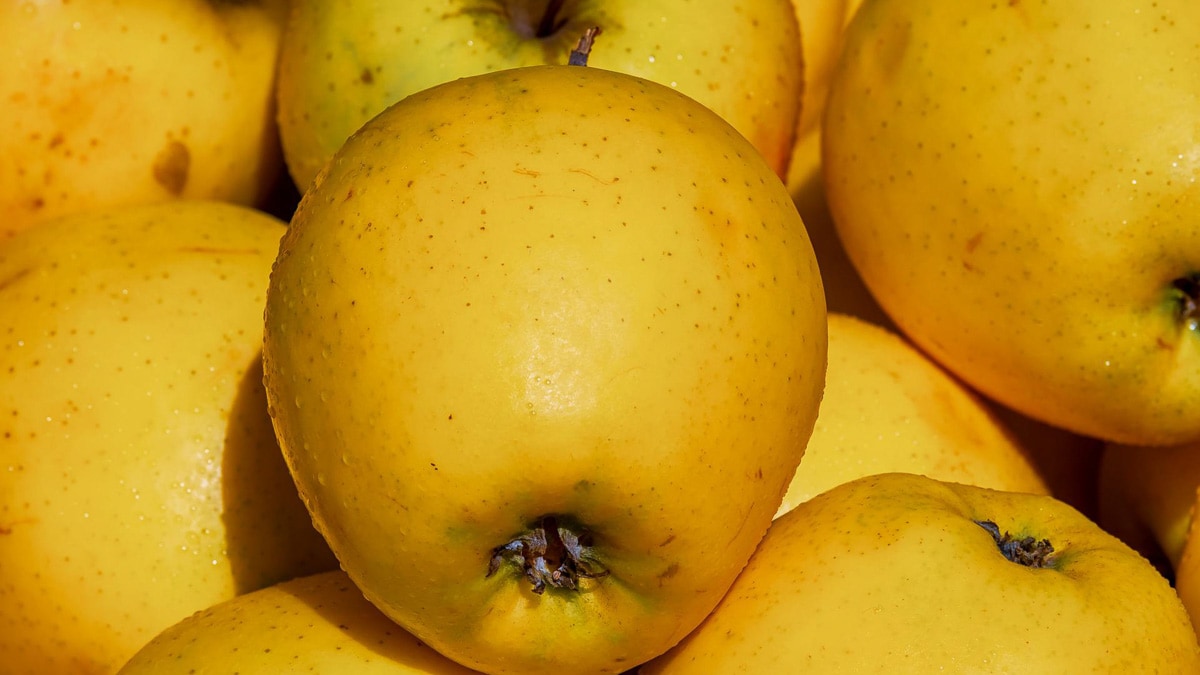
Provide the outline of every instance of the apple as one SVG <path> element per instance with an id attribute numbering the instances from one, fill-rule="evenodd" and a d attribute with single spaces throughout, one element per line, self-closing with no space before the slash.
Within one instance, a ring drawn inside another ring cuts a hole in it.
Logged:
<path id="1" fill-rule="evenodd" d="M 697 4 L 684 0 L 573 0 L 468 0 L 450 3 L 439 0 L 408 0 L 404 2 L 294 0 L 282 46 L 278 87 L 279 118 L 286 163 L 295 183 L 303 190 L 351 133 L 388 105 L 416 91 L 460 77 L 520 66 L 567 63 L 568 54 L 585 30 L 597 26 L 603 31 L 590 58 L 590 66 L 628 73 L 668 85 L 710 107 L 746 136 L 781 176 L 785 175 L 803 95 L 803 52 L 791 0 L 751 0 Z"/>
<path id="2" fill-rule="evenodd" d="M 1105 444 L 1100 460 L 1098 476 L 1098 522 L 1109 531 L 1149 558 L 1159 563 L 1165 573 L 1171 574 L 1179 566 L 1194 515 L 1192 510 L 1200 483 L 1200 442 L 1173 446 L 1152 448 L 1111 444 Z"/>
<path id="3" fill-rule="evenodd" d="M 1002 490 L 1046 494 L 1050 491 L 1015 436 L 996 417 L 986 403 L 893 331 L 832 311 L 828 315 L 828 360 L 825 391 L 813 432 L 776 518 L 820 493 L 861 476 L 889 472 L 909 472 L 940 479 Z"/>
<path id="4" fill-rule="evenodd" d="M 914 474 L 892 473 L 864 477 L 838 486 L 806 502 L 775 521 L 750 562 L 711 616 L 680 644 L 642 669 L 640 675 L 681 675 L 689 673 L 968 673 L 1200 673 L 1200 649 L 1186 610 L 1169 584 L 1145 559 L 1071 507 L 1051 497 L 1007 492 L 935 480 Z"/>
<path id="5" fill-rule="evenodd" d="M 966 3 L 943 0 L 865 0 L 847 30 L 845 47 L 833 78 L 822 130 L 823 170 L 830 210 L 847 254 L 880 305 L 917 345 L 981 393 L 1025 415 L 1078 434 L 1129 445 L 1172 445 L 1200 438 L 1200 228 L 1196 227 L 1195 204 L 1200 202 L 1200 131 L 1195 118 L 1200 94 L 1200 4 L 1192 0 L 1159 0 L 1151 10 L 1140 0 Z"/>
<path id="6" fill-rule="evenodd" d="M 274 104 L 275 68 L 284 20 L 285 0 L 171 0 L 90 0 L 86 2 L 7 2 L 0 5 L 0 38 L 9 59 L 0 82 L 0 127 L 0 240 L 39 221 L 94 209 L 178 199 L 215 199 L 253 206 L 263 202 L 282 173 Z"/>
<path id="7" fill-rule="evenodd" d="M 1175 572 L 1175 588 L 1190 616 L 1199 637 L 1200 635 L 1200 518 L 1193 517 L 1200 512 L 1200 486 L 1195 493 L 1195 500 L 1191 508 L 1192 517 Z"/>
<path id="8" fill-rule="evenodd" d="M 0 494 L 0 673 L 111 673 L 160 630 L 211 604 L 293 576 L 335 568 L 337 562 L 312 525 L 275 442 L 261 379 L 262 312 L 270 268 L 285 228 L 282 222 L 242 206 L 180 200 L 156 205 L 120 207 L 52 219 L 12 236 L 0 250 Z"/>
<path id="9" fill-rule="evenodd" d="M 237 673 L 241 675 L 274 675 L 299 672 L 365 675 L 469 675 L 473 672 L 442 656 L 400 628 L 368 602 L 343 571 L 337 570 L 292 579 L 233 598 L 198 612 L 169 627 L 144 645 L 121 669 L 117 675 L 161 675 L 165 673 Z"/>
<path id="10" fill-rule="evenodd" d="M 841 35 L 846 22 L 847 0 L 791 0 L 800 30 L 803 53 L 803 74 L 804 90 L 797 135 L 798 140 L 817 130 L 827 94 L 829 77 L 840 51 Z"/>
<path id="11" fill-rule="evenodd" d="M 825 379 L 826 347 L 825 305 L 819 271 L 806 232 L 782 181 L 747 140 L 711 110 L 671 88 L 623 73 L 590 67 L 532 66 L 463 78 L 410 95 L 367 123 L 348 140 L 306 193 L 281 244 L 266 300 L 265 381 L 278 438 L 302 496 L 346 571 L 370 601 L 425 643 L 466 666 L 490 673 L 621 672 L 669 648 L 703 619 L 733 581 L 772 520 L 811 433 Z"/>

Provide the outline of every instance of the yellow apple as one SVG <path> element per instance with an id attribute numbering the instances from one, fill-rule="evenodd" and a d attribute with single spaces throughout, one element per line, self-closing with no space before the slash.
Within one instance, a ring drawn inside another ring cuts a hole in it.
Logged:
<path id="1" fill-rule="evenodd" d="M 0 673 L 111 673 L 158 631 L 215 602 L 300 574 L 337 566 L 299 499 L 273 435 L 261 375 L 262 313 L 270 267 L 285 227 L 277 220 L 243 207 L 213 202 L 176 201 L 157 205 L 117 208 L 55 219 L 22 231 L 0 246 L 0 442 Z"/>
<path id="2" fill-rule="evenodd" d="M 1065 0 L 1058 2 L 953 2 L 945 0 L 865 0 L 851 23 L 831 87 L 822 129 L 822 166 L 831 213 L 849 257 L 884 310 L 926 352 L 984 395 L 1033 418 L 1082 435 L 1133 445 L 1165 445 L 1200 441 L 1200 231 L 1194 214 L 1200 199 L 1200 77 L 1200 4 L 1194 0 L 1158 0 L 1151 9 L 1140 0 Z"/>
<path id="3" fill-rule="evenodd" d="M 585 30 L 596 25 L 602 30 L 589 65 L 632 74 L 670 86 L 710 107 L 746 136 L 780 175 L 784 175 L 795 135 L 803 88 L 803 52 L 791 0 L 745 0 L 697 4 L 684 0 L 574 0 L 407 0 L 403 2 L 360 0 L 332 3 L 321 0 L 294 0 L 282 47 L 278 88 L 280 128 L 287 165 L 296 184 L 304 189 L 351 133 L 390 104 L 418 90 L 465 76 L 520 66 L 567 63 L 568 54 Z"/>
<path id="4" fill-rule="evenodd" d="M 817 130 L 828 90 L 829 76 L 840 52 L 841 37 L 846 21 L 848 0 L 791 0 L 794 8 L 800 31 L 803 54 L 803 74 L 804 90 L 797 136 L 798 140 Z"/>
<path id="5" fill-rule="evenodd" d="M 1066 504 L 1049 497 L 999 491 L 941 481 L 913 474 L 891 473 L 861 478 L 823 493 L 776 520 L 742 574 L 712 614 L 683 642 L 641 670 L 642 675 L 671 675 L 723 673 L 1158 673 L 1187 674 L 1200 672 L 1200 647 L 1185 609 L 1168 583 L 1144 558 Z"/>
<path id="6" fill-rule="evenodd" d="M 1002 424 L 982 400 L 894 332 L 846 315 L 831 312 L 828 317 L 828 359 L 826 385 L 817 421 L 801 462 L 776 517 L 826 490 L 865 475 L 890 472 L 916 473 L 938 479 L 1002 490 L 1046 494 L 1049 490 L 1011 432 Z"/>
<path id="7" fill-rule="evenodd" d="M 490 673 L 621 672 L 669 648 L 711 610 L 753 551 L 781 501 L 813 425 L 825 376 L 826 311 L 814 253 L 784 184 L 743 136 L 701 104 L 663 85 L 591 66 L 533 66 L 460 79 L 411 95 L 366 124 L 345 144 L 306 194 L 283 240 L 266 299 L 265 375 L 276 431 L 302 495 L 344 568 L 372 602 L 427 644 L 465 665 Z"/>
<path id="8" fill-rule="evenodd" d="M 1191 515 L 1189 528 L 1175 573 L 1175 588 L 1190 616 L 1199 637 L 1200 635 L 1200 518 L 1195 517 L 1200 511 L 1200 488 L 1196 489 L 1194 501 L 1190 511 Z"/>
<path id="9" fill-rule="evenodd" d="M 287 581 L 225 601 L 196 613 L 161 632 L 138 651 L 120 671 L 118 675 L 162 675 L 166 673 L 187 673 L 191 675 L 278 675 L 282 673 L 377 675 L 469 675 L 474 672 L 440 655 L 403 630 L 370 604 L 343 571 L 330 571 Z"/>
<path id="10" fill-rule="evenodd" d="M 284 0 L 171 0 L 84 0 L 0 3 L 0 40 L 9 56 L 0 81 L 0 126 L 0 240 L 40 220 L 99 208 L 185 198 L 208 198 L 247 204 L 263 201 L 280 174 L 280 154 L 273 99 L 275 67 L 284 19 Z"/>
<path id="11" fill-rule="evenodd" d="M 1177 569 L 1191 527 L 1192 509 L 1200 482 L 1200 442 L 1173 446 L 1152 448 L 1111 444 L 1105 446 L 1100 461 L 1098 481 L 1098 523 L 1152 560 L 1159 560 L 1167 573 Z"/>

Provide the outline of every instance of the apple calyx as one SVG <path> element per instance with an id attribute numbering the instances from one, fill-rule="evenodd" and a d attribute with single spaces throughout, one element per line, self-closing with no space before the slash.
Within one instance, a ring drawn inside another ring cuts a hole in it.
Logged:
<path id="1" fill-rule="evenodd" d="M 1018 539 L 1008 532 L 1001 533 L 1000 529 L 992 520 L 976 520 L 975 522 L 990 533 L 1004 557 L 1010 561 L 1031 568 L 1044 568 L 1052 566 L 1054 549 L 1048 539 L 1036 540 L 1033 536 L 1028 536 Z"/>
<path id="2" fill-rule="evenodd" d="M 1174 280 L 1171 284 L 1177 293 L 1177 300 L 1179 304 L 1180 318 L 1190 330 L 1197 330 L 1200 326 L 1200 271 Z"/>
<path id="3" fill-rule="evenodd" d="M 568 65 L 577 66 L 587 66 L 587 62 L 596 36 L 600 34 L 601 30 L 597 25 L 586 29 L 575 47 L 571 52 L 568 59 Z"/>
<path id="4" fill-rule="evenodd" d="M 498 546 L 492 550 L 486 577 L 490 577 L 496 573 L 506 558 L 511 559 L 520 565 L 525 576 L 532 583 L 532 592 L 541 596 L 547 587 L 577 591 L 579 579 L 592 579 L 607 576 L 608 572 L 595 563 L 590 551 L 592 544 L 591 534 L 585 529 L 577 533 L 572 529 L 559 524 L 558 518 L 552 515 L 540 517 L 537 525 L 505 544 Z"/>

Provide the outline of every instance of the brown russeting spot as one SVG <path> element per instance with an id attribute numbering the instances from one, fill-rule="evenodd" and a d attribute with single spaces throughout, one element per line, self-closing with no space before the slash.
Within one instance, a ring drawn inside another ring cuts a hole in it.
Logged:
<path id="1" fill-rule="evenodd" d="M 169 140 L 168 142 L 155 158 L 152 168 L 154 179 L 175 197 L 181 195 L 187 183 L 190 164 L 190 154 L 187 146 L 176 140 Z"/>

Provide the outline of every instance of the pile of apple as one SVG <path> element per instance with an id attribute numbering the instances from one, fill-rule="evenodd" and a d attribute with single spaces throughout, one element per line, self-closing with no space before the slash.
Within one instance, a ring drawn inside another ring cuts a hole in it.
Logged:
<path id="1" fill-rule="evenodd" d="M 485 1 L 77 0 L 0 6 L 5 134 L 0 137 L 0 673 L 453 673 L 1200 672 L 1200 286 L 1200 4 L 1192 0 L 1001 0 Z"/>

